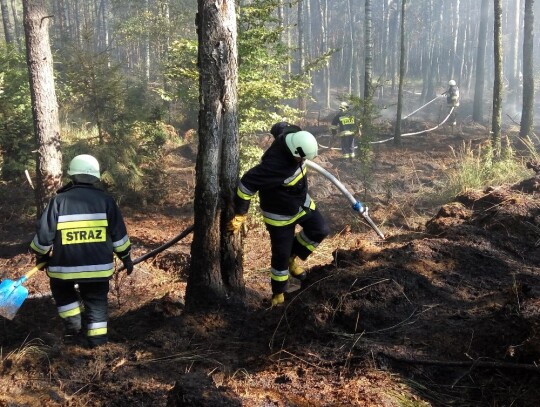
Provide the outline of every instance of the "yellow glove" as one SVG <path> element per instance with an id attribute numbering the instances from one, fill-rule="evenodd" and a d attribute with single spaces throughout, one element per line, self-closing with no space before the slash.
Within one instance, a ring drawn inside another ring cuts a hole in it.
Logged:
<path id="1" fill-rule="evenodd" d="M 246 215 L 235 215 L 228 224 L 226 229 L 230 232 L 235 233 L 239 231 L 246 218 Z"/>

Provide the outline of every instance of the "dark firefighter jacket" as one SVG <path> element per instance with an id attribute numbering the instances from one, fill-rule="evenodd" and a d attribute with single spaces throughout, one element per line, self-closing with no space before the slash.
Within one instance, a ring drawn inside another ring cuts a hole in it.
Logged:
<path id="1" fill-rule="evenodd" d="M 332 134 L 336 135 L 336 133 L 339 137 L 343 136 L 347 136 L 354 135 L 356 131 L 355 120 L 354 116 L 348 112 L 344 111 L 340 111 L 334 118 L 331 124 Z"/>
<path id="2" fill-rule="evenodd" d="M 122 259 L 129 256 L 131 247 L 125 224 L 119 209 L 112 197 L 101 190 L 89 184 L 75 184 L 71 183 L 58 190 L 57 194 L 49 203 L 37 224 L 37 232 L 30 246 L 33 251 L 41 256 L 53 251 L 48 263 L 48 277 L 65 280 L 92 281 L 106 281 L 114 272 L 113 253 Z"/>
<path id="3" fill-rule="evenodd" d="M 308 185 L 306 175 L 306 164 L 297 162 L 286 145 L 284 134 L 278 136 L 262 157 L 260 163 L 245 173 L 240 181 L 235 198 L 235 214 L 244 214 L 248 211 L 251 199 L 259 191 L 260 205 L 265 223 L 275 226 L 285 226 L 291 224 L 315 208 L 315 203 L 311 199 L 308 193 Z"/>

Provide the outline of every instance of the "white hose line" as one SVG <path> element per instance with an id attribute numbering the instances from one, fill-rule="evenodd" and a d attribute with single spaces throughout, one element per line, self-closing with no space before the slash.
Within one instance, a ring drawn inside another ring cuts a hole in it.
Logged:
<path id="1" fill-rule="evenodd" d="M 368 213 L 368 207 L 362 205 L 362 203 L 354 198 L 354 197 L 345 187 L 342 183 L 338 180 L 329 172 L 317 164 L 312 161 L 306 159 L 305 162 L 307 167 L 311 168 L 315 170 L 324 176 L 332 182 L 352 204 L 352 209 L 360 213 L 374 231 L 383 239 L 385 239 L 384 235 L 369 216 Z"/>
<path id="2" fill-rule="evenodd" d="M 404 120 L 411 116 L 417 112 L 421 110 L 439 98 L 443 96 L 444 95 L 438 95 L 433 99 L 422 106 L 406 116 L 401 119 Z"/>
<path id="3" fill-rule="evenodd" d="M 437 129 L 445 123 L 450 117 L 455 108 L 456 107 L 452 107 L 449 112 L 448 114 L 443 121 L 436 126 L 432 128 L 423 130 L 418 132 L 409 133 L 401 134 L 401 137 L 405 137 L 409 136 L 418 135 L 424 133 L 433 131 Z M 369 143 L 371 144 L 378 144 L 387 142 L 394 139 L 394 137 L 392 137 L 387 139 L 371 142 Z"/>

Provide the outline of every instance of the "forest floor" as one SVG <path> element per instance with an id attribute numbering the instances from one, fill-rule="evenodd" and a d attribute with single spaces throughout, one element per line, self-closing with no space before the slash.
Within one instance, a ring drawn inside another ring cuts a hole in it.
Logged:
<path id="1" fill-rule="evenodd" d="M 323 148 L 317 162 L 341 180 L 357 198 L 368 205 L 371 216 L 387 237 L 382 241 L 351 209 L 349 203 L 327 180 L 316 174 L 310 176 L 311 193 L 333 232 L 306 263 L 309 270 L 307 285 L 288 296 L 284 307 L 269 308 L 270 288 L 268 270 L 270 252 L 266 230 L 251 224 L 245 239 L 245 277 L 247 292 L 245 306 L 225 306 L 212 314 L 185 314 L 183 304 L 190 253 L 191 235 L 152 259 L 139 263 L 131 277 L 119 272 L 111 281 L 109 330 L 111 343 L 92 350 L 61 343 L 61 325 L 43 272 L 27 282 L 30 295 L 12 321 L 0 317 L 0 406 L 417 406 L 539 406 L 540 394 L 540 227 L 539 180 L 531 170 L 531 178 L 519 184 L 468 192 L 442 205 L 431 192 L 452 164 L 451 151 L 469 142 L 473 145 L 486 142 L 488 130 L 465 122 L 457 128 L 445 126 L 433 133 L 403 139 L 402 149 L 388 143 L 374 145 L 374 164 L 368 186 L 356 163 L 341 162 L 338 151 Z M 134 247 L 134 258 L 158 247 L 192 224 L 195 146 L 188 144 L 171 149 L 166 161 L 170 193 L 161 205 L 140 207 L 120 203 Z M 34 232 L 33 195 L 28 185 L 0 184 L 0 277 L 15 279 L 34 265 L 27 248 Z M 330 141 L 321 135 L 319 139 L 324 146 Z"/>

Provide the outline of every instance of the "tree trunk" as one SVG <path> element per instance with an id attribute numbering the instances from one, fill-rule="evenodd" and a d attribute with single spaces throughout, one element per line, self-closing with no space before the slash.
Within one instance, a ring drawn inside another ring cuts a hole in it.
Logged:
<path id="1" fill-rule="evenodd" d="M 514 39 L 512 61 L 512 68 L 511 77 L 512 83 L 511 85 L 514 97 L 513 103 L 519 103 L 520 89 L 519 61 L 519 50 L 520 36 L 521 12 L 520 14 L 521 6 L 521 0 L 515 0 L 514 12 Z"/>
<path id="2" fill-rule="evenodd" d="M 523 52 L 523 83 L 527 85 L 523 87 L 523 101 L 521 121 L 520 132 L 520 137 L 530 136 L 532 131 L 534 119 L 534 91 L 535 87 L 534 80 L 534 61 L 533 57 L 534 43 L 534 0 L 525 0 L 524 23 Z"/>
<path id="3" fill-rule="evenodd" d="M 396 122 L 394 136 L 394 143 L 397 147 L 401 145 L 401 122 L 403 99 L 403 85 L 405 74 L 405 57 L 406 59 L 405 50 L 405 18 L 406 0 L 402 0 L 401 15 L 401 21 L 400 28 L 401 26 L 400 53 L 400 61 L 399 84 L 398 92 L 397 113 Z"/>
<path id="4" fill-rule="evenodd" d="M 502 43 L 502 0 L 494 0 L 494 71 L 493 107 L 492 118 L 492 134 L 491 138 L 493 147 L 496 153 L 500 152 L 501 142 L 502 99 L 503 64 Z"/>
<path id="5" fill-rule="evenodd" d="M 349 50 L 348 79 L 348 93 L 352 95 L 352 91 L 354 68 L 354 21 L 351 0 L 348 0 L 348 11 L 349 33 L 348 31 L 349 39 L 348 37 L 349 43 Z"/>
<path id="6" fill-rule="evenodd" d="M 232 218 L 233 196 L 237 183 L 239 167 L 238 155 L 239 150 L 237 114 L 237 49 L 236 40 L 237 32 L 234 0 L 199 0 L 197 19 L 199 45 L 198 52 L 200 110 L 199 115 L 199 141 L 196 168 L 196 182 L 194 208 L 195 229 L 191 250 L 192 258 L 186 291 L 186 308 L 193 311 L 224 303 L 231 293 L 240 298 L 244 295 L 241 242 L 239 237 L 226 233 L 226 222 Z"/>
<path id="7" fill-rule="evenodd" d="M 21 44 L 23 35 L 22 35 L 19 22 L 17 10 L 14 0 L 11 0 L 11 8 L 12 12 L 14 29 L 15 39 L 19 47 L 19 51 L 21 48 Z"/>
<path id="8" fill-rule="evenodd" d="M 483 123 L 483 101 L 485 74 L 485 58 L 487 42 L 487 31 L 489 7 L 489 0 L 482 0 L 481 7 L 481 15 L 479 29 L 476 68 L 475 89 L 473 107 L 473 120 L 479 123 Z"/>
<path id="9" fill-rule="evenodd" d="M 365 62 L 364 85 L 364 89 L 363 96 L 365 100 L 370 100 L 372 96 L 372 87 L 373 65 L 373 38 L 372 19 L 372 15 L 371 0 L 365 0 Z"/>
<path id="10" fill-rule="evenodd" d="M 5 40 L 7 44 L 11 44 L 13 41 L 13 35 L 12 26 L 10 21 L 7 0 L 0 0 L 1 11 L 5 37 Z"/>
<path id="11" fill-rule="evenodd" d="M 304 76 L 305 72 L 305 46 L 304 29 L 304 0 L 298 0 L 297 27 L 298 33 L 297 37 L 298 53 L 298 75 Z M 298 98 L 298 107 L 301 112 L 306 112 L 307 108 L 307 102 L 306 97 L 302 91 Z"/>
<path id="12" fill-rule="evenodd" d="M 37 146 L 36 167 L 36 204 L 38 209 L 37 213 L 39 217 L 49 200 L 61 185 L 62 181 L 62 156 L 60 146 L 60 131 L 57 101 L 55 91 L 52 55 L 49 40 L 48 29 L 50 16 L 47 12 L 45 6 L 45 0 L 23 0 L 23 16 L 26 41 L 26 54 L 29 76 L 35 137 Z"/>

